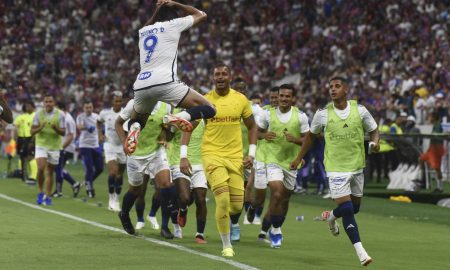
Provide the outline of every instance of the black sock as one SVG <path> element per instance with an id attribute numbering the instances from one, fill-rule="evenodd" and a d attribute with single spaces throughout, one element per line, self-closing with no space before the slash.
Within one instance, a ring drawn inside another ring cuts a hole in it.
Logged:
<path id="1" fill-rule="evenodd" d="M 150 216 L 156 216 L 156 214 L 158 210 L 159 209 L 161 204 L 160 205 L 160 200 L 156 198 L 152 198 L 152 202 L 151 209 L 149 215 Z"/>
<path id="2" fill-rule="evenodd" d="M 214 117 L 216 113 L 215 109 L 211 106 L 207 105 L 199 105 L 201 106 L 197 106 L 187 109 L 186 108 L 186 112 L 190 114 L 191 118 L 191 121 L 199 119 L 208 119 Z"/>
<path id="3" fill-rule="evenodd" d="M 144 216 L 145 204 L 145 200 L 141 199 L 137 200 L 136 199 L 135 206 L 137 216 L 137 220 L 140 222 L 144 222 Z"/>
<path id="4" fill-rule="evenodd" d="M 204 230 L 206 225 L 206 221 L 198 220 L 197 221 L 197 233 L 204 233 Z"/>
<path id="5" fill-rule="evenodd" d="M 259 217 L 260 217 L 263 211 L 263 207 L 257 207 L 255 211 L 255 215 Z"/>
<path id="6" fill-rule="evenodd" d="M 271 221 L 265 218 L 264 218 L 262 222 L 262 226 L 261 230 L 265 232 L 266 232 L 270 229 L 271 225 Z"/>
<path id="7" fill-rule="evenodd" d="M 115 179 L 115 193 L 119 195 L 121 194 L 123 181 L 123 176 L 120 176 Z"/>
<path id="8" fill-rule="evenodd" d="M 131 192 L 127 191 L 123 198 L 122 208 L 122 212 L 129 213 L 134 203 L 137 198 L 137 196 Z"/>
<path id="9" fill-rule="evenodd" d="M 109 194 L 110 194 L 114 193 L 115 185 L 115 177 L 111 175 L 109 175 L 108 178 L 108 190 Z"/>
<path id="10" fill-rule="evenodd" d="M 247 212 L 249 207 L 251 206 L 251 202 L 247 201 L 246 202 L 245 200 L 244 205 L 245 212 Z"/>
<path id="11" fill-rule="evenodd" d="M 230 215 L 231 222 L 232 224 L 236 224 L 240 221 L 239 220 L 241 213 L 237 213 L 239 214 Z"/>

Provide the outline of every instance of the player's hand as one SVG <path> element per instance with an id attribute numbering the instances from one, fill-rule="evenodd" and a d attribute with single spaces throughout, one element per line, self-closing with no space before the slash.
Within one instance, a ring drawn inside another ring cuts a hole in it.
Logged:
<path id="1" fill-rule="evenodd" d="M 276 133 L 274 132 L 269 132 L 271 131 L 267 132 L 266 132 L 264 136 L 264 139 L 268 141 L 273 141 L 276 137 Z"/>
<path id="2" fill-rule="evenodd" d="M 296 170 L 300 167 L 301 168 L 304 164 L 305 163 L 304 159 L 299 160 L 297 157 L 295 160 L 290 163 L 290 169 L 292 170 Z"/>
<path id="3" fill-rule="evenodd" d="M 180 171 L 184 174 L 188 176 L 192 176 L 192 167 L 188 159 L 186 158 L 180 158 Z"/>
<path id="4" fill-rule="evenodd" d="M 246 156 L 243 161 L 243 164 L 244 168 L 249 169 L 251 169 L 253 167 L 253 163 L 254 159 L 252 156 Z"/>
<path id="5" fill-rule="evenodd" d="M 296 143 L 297 139 L 297 138 L 288 132 L 286 131 L 283 132 L 285 136 L 287 141 L 291 143 Z"/>
<path id="6" fill-rule="evenodd" d="M 380 148 L 380 147 L 379 143 L 374 142 L 370 141 L 372 142 L 369 142 L 369 147 L 368 151 L 369 155 L 371 153 L 375 153 L 379 152 Z"/>
<path id="7" fill-rule="evenodd" d="M 106 140 L 106 136 L 104 134 L 100 134 L 99 139 L 100 142 L 105 142 Z"/>

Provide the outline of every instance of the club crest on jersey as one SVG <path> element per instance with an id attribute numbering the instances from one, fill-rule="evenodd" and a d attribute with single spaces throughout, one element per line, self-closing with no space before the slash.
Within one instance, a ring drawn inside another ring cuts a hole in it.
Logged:
<path id="1" fill-rule="evenodd" d="M 138 77 L 139 80 L 145 80 L 151 77 L 152 73 L 151 75 L 151 72 L 143 72 L 145 73 L 141 73 Z"/>

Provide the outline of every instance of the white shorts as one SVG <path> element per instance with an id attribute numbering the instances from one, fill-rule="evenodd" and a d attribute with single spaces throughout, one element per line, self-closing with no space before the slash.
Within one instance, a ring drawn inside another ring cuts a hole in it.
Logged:
<path id="1" fill-rule="evenodd" d="M 145 88 L 139 89 L 134 91 L 134 108 L 136 112 L 141 113 L 151 113 L 156 103 L 160 101 L 167 103 L 175 107 L 186 97 L 189 91 L 189 87 L 185 84 L 179 80 L 174 82 L 157 86 L 150 86 Z"/>
<path id="2" fill-rule="evenodd" d="M 268 182 L 267 179 L 267 174 L 266 165 L 264 162 L 256 161 L 255 161 L 254 165 L 255 169 L 255 173 L 254 184 L 255 189 L 267 189 Z"/>
<path id="3" fill-rule="evenodd" d="M 267 164 L 267 178 L 268 182 L 275 181 L 283 181 L 283 183 L 286 189 L 290 190 L 294 190 L 296 181 L 297 170 L 287 170 L 277 164 Z"/>
<path id="4" fill-rule="evenodd" d="M 59 164 L 60 150 L 48 150 L 47 148 L 38 146 L 35 146 L 35 158 L 46 158 L 48 163 L 52 164 L 53 165 L 57 165 Z"/>
<path id="5" fill-rule="evenodd" d="M 358 174 L 346 175 L 348 176 L 330 177 L 328 178 L 331 197 L 333 199 L 351 195 L 358 197 L 363 197 L 364 175 L 363 173 L 358 173 Z"/>
<path id="6" fill-rule="evenodd" d="M 128 183 L 132 186 L 139 186 L 143 184 L 144 173 L 150 176 L 150 178 L 154 178 L 156 174 L 163 170 L 169 170 L 169 166 L 167 158 L 164 149 L 161 149 L 150 155 L 144 159 L 137 159 L 132 156 L 128 157 L 127 162 L 127 167 Z"/>
<path id="7" fill-rule="evenodd" d="M 203 188 L 207 189 L 207 181 L 203 168 L 193 168 L 192 175 L 191 177 L 190 177 L 186 175 L 181 172 L 179 166 L 171 166 L 170 168 L 173 181 L 174 180 L 181 178 L 185 179 L 191 182 L 191 187 L 190 185 L 191 190 L 197 188 Z"/>
<path id="8" fill-rule="evenodd" d="M 110 161 L 116 161 L 120 164 L 126 164 L 127 160 L 127 157 L 125 153 L 121 152 L 106 152 L 105 150 L 105 162 L 107 163 Z"/>

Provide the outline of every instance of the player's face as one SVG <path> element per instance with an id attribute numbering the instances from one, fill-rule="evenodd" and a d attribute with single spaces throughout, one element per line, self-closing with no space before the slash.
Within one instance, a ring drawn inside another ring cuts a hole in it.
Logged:
<path id="1" fill-rule="evenodd" d="M 115 96 L 113 99 L 112 104 L 113 108 L 115 111 L 119 111 L 121 109 L 123 100 L 122 97 Z"/>
<path id="2" fill-rule="evenodd" d="M 271 106 L 274 107 L 278 106 L 278 101 L 279 97 L 278 96 L 278 92 L 270 92 L 269 101 Z"/>
<path id="3" fill-rule="evenodd" d="M 336 100 L 346 99 L 348 91 L 348 87 L 339 80 L 332 80 L 329 84 L 329 92 L 330 96 L 333 101 Z"/>
<path id="4" fill-rule="evenodd" d="M 215 86 L 217 90 L 225 90 L 229 88 L 230 86 L 231 76 L 229 71 L 227 67 L 218 67 L 214 69 L 213 78 Z"/>
<path id="5" fill-rule="evenodd" d="M 49 96 L 45 97 L 44 98 L 44 107 L 46 111 L 47 112 L 51 112 L 53 109 L 55 105 L 55 103 L 53 97 Z"/>
<path id="6" fill-rule="evenodd" d="M 84 112 L 88 115 L 92 114 L 93 110 L 93 104 L 91 103 L 87 103 L 85 104 L 84 104 L 83 108 Z"/>
<path id="7" fill-rule="evenodd" d="M 279 91 L 278 98 L 278 105 L 280 108 L 281 109 L 286 109 L 292 106 L 294 97 L 293 96 L 292 90 L 288 89 L 282 89 L 282 87 Z"/>
<path id="8" fill-rule="evenodd" d="M 233 89 L 245 95 L 246 95 L 246 92 L 247 86 L 245 82 L 239 82 L 235 84 L 234 85 Z"/>
<path id="9" fill-rule="evenodd" d="M 33 106 L 31 104 L 27 103 L 25 106 L 26 108 L 25 109 L 27 113 L 32 113 L 34 110 Z"/>
<path id="10" fill-rule="evenodd" d="M 254 98 L 253 100 L 252 98 L 252 103 L 255 104 L 259 105 L 260 107 L 262 103 L 262 102 L 260 98 Z"/>

